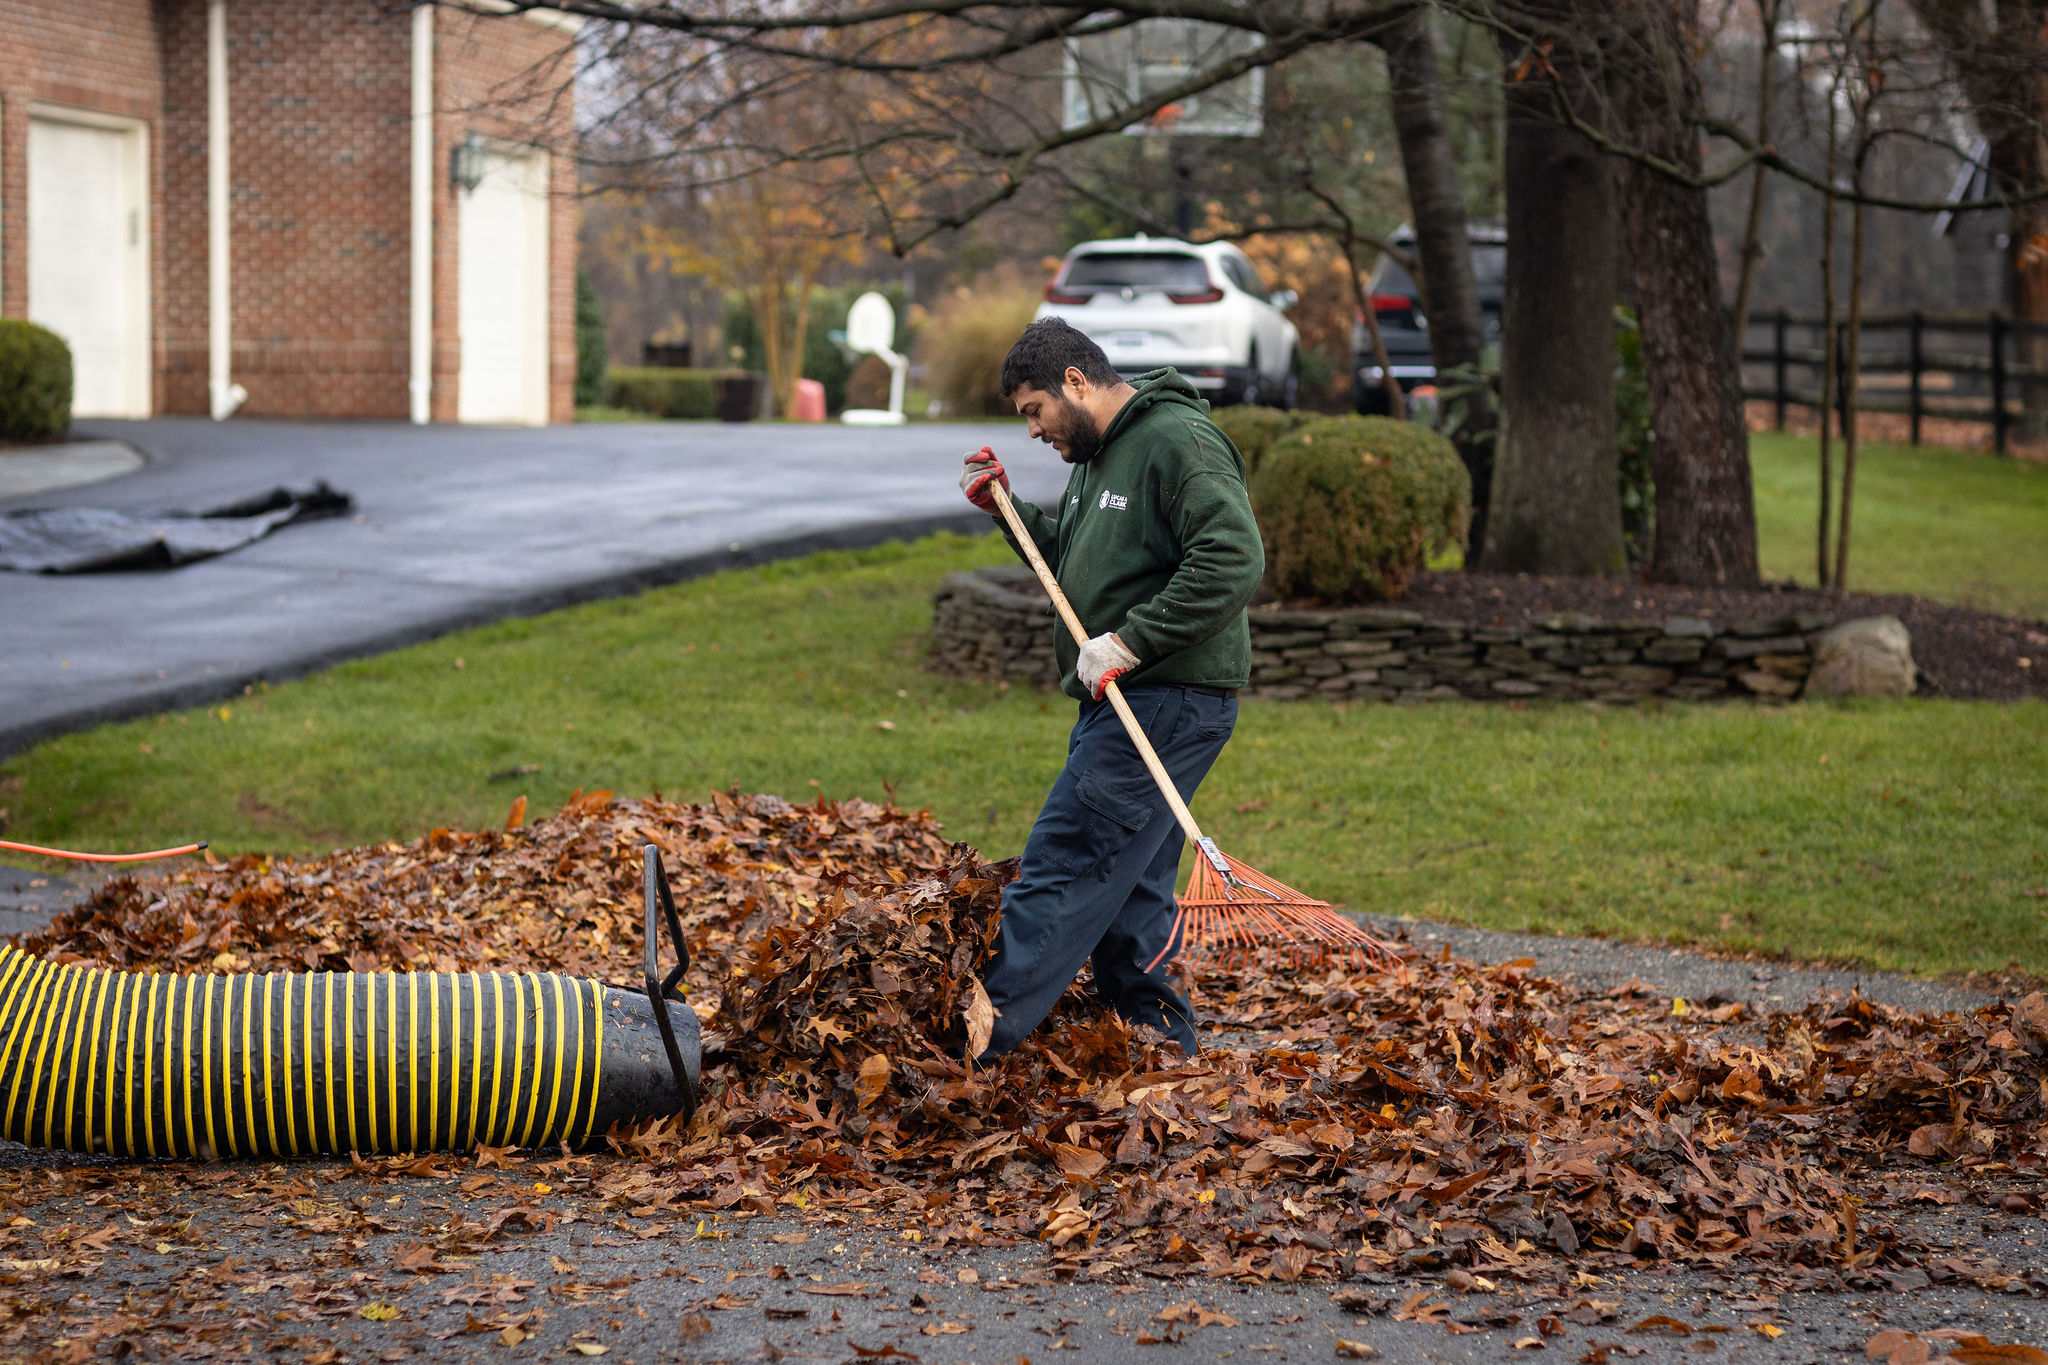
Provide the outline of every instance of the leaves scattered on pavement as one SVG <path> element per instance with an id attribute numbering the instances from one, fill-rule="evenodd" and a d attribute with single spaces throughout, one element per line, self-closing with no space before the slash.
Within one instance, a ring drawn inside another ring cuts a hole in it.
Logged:
<path id="1" fill-rule="evenodd" d="M 2048 1144 L 2048 1005 L 2039 994 L 1962 1015 L 1912 1015 L 1851 996 L 1772 1014 L 1714 999 L 1675 1004 L 1634 984 L 1600 994 L 1542 978 L 1528 960 L 1492 966 L 1415 954 L 1389 975 L 1215 973 L 1195 983 L 1210 1048 L 1190 1063 L 1156 1035 L 1135 1035 L 1077 984 L 1032 1041 L 988 1070 L 962 1063 L 990 1023 L 977 978 L 992 951 L 1008 864 L 986 864 L 924 815 L 856 802 L 803 805 L 734 794 L 690 806 L 593 792 L 531 826 L 375 845 L 299 861 L 241 858 L 147 883 L 117 880 L 23 946 L 59 960 L 176 971 L 553 970 L 631 981 L 640 957 L 639 846 L 662 847 L 694 954 L 687 988 L 708 1029 L 704 1098 L 694 1125 L 658 1121 L 613 1135 L 613 1156 L 375 1159 L 347 1168 L 383 1180 L 432 1180 L 441 1209 L 399 1211 L 322 1200 L 314 1162 L 272 1167 L 257 1178 L 229 1167 L 153 1167 L 140 1187 L 265 1193 L 263 1215 L 356 1255 L 384 1236 L 409 1274 L 463 1277 L 462 1258 L 573 1216 L 610 1223 L 596 1245 L 723 1234 L 737 1220 L 774 1213 L 887 1227 L 920 1249 L 1040 1242 L 1048 1276 L 1301 1281 L 1435 1271 L 1462 1292 L 1650 1262 L 1759 1270 L 1780 1287 L 2030 1286 L 1985 1252 L 1917 1244 L 1899 1212 L 1960 1201 L 2031 1213 Z M 144 1225 L 0 1226 L 0 1274 L 20 1305 L 75 1291 L 110 1252 L 190 1235 L 143 1218 Z M 448 1331 L 530 1336 L 540 1320 L 513 1314 L 533 1282 L 467 1280 L 447 1293 Z M 308 1271 L 301 1307 L 398 1330 L 373 1285 Z M 187 1316 L 229 1315 L 264 1271 L 193 1267 L 172 1299 Z M 1461 1332 L 1495 1326 L 1428 1291 L 1346 1305 Z M 62 1165 L 34 1176 L 35 1197 L 115 1189 L 124 1168 Z M 1565 1322 L 1601 1323 L 1614 1311 L 1583 1297 L 1513 1344 L 1532 1351 Z M 1158 1318 L 1161 1335 L 1229 1321 L 1191 1300 Z M 0 1307 L 0 1340 L 34 1338 L 25 1310 Z M 886 1291 L 862 1281 L 798 1286 L 814 1296 Z M 1648 1318 L 1628 1331 L 1684 1334 L 1684 1322 Z M 626 1288 L 566 1284 L 549 1295 L 626 1294 Z"/>

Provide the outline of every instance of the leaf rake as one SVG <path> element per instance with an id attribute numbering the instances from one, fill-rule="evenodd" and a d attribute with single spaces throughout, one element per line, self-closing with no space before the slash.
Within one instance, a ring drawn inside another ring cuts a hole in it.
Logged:
<path id="1" fill-rule="evenodd" d="M 1254 964 L 1295 967 L 1345 966 L 1354 969 L 1390 970 L 1401 960 L 1393 948 L 1369 934 L 1327 902 L 1305 894 L 1223 853 L 1200 829 L 1113 679 L 1104 691 L 1197 855 L 1186 891 L 1178 898 L 1175 927 L 1153 968 L 1180 944 L 1189 963 L 1198 968 L 1237 969 Z M 987 483 L 1010 530 L 1076 642 L 1084 645 L 1089 637 L 1028 532 L 1000 480 Z"/>

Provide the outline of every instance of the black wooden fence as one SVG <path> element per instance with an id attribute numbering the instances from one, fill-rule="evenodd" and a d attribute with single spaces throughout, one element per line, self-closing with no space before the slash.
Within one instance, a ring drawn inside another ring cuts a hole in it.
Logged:
<path id="1" fill-rule="evenodd" d="M 1912 444 L 1920 444 L 1924 416 L 1990 424 L 1997 452 L 2007 453 L 2011 424 L 2025 409 L 2027 388 L 2048 389 L 2048 323 L 2016 319 L 1998 312 L 1963 315 L 1916 313 L 1872 315 L 1863 319 L 1856 390 L 1861 411 L 1907 414 Z M 1746 397 L 1773 402 L 1777 427 L 1783 428 L 1788 407 L 1821 407 L 1823 320 L 1780 312 L 1752 317 L 1743 355 Z M 1834 403 L 1839 414 L 1847 409 L 1847 323 L 1838 320 L 1833 334 L 1840 386 Z M 1768 331 L 1768 345 L 1760 349 L 1751 344 L 1760 329 Z"/>

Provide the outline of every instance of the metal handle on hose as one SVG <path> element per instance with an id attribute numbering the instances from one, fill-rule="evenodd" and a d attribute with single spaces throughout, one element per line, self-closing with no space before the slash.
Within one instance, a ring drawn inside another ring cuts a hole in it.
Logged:
<path id="1" fill-rule="evenodd" d="M 682 1101 L 681 1115 L 687 1124 L 694 1116 L 701 1063 L 697 1017 L 676 987 L 683 978 L 689 965 L 689 953 L 657 846 L 651 842 L 644 846 L 644 974 L 646 991 Z M 661 925 L 657 919 L 664 921 L 678 961 L 665 975 L 661 975 L 658 951 Z M 675 1018 L 671 1016 L 671 1003 L 684 1005 L 690 1044 L 686 1051 L 678 1042 Z"/>

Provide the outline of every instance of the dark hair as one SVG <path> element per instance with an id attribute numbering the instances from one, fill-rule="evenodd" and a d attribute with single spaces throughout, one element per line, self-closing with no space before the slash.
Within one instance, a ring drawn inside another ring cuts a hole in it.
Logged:
<path id="1" fill-rule="evenodd" d="M 1058 396 L 1063 387 L 1065 371 L 1076 367 L 1091 384 L 1112 385 L 1122 380 L 1100 347 L 1084 333 L 1059 317 L 1047 317 L 1030 323 L 1005 358 L 1000 377 L 1000 391 L 1006 399 L 1027 385 Z"/>

